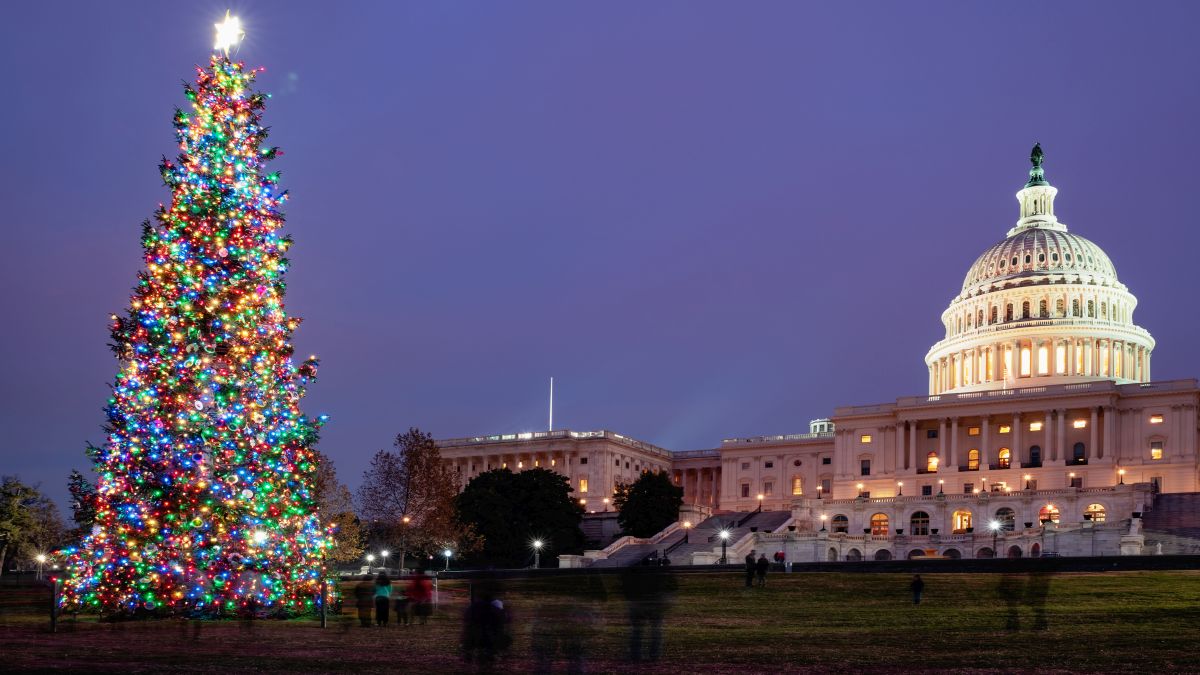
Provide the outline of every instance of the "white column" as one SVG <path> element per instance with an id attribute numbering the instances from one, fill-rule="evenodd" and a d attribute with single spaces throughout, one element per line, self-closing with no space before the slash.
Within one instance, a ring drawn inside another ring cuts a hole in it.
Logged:
<path id="1" fill-rule="evenodd" d="M 1024 463 L 1029 461 L 1026 450 L 1022 446 L 1021 440 L 1022 430 L 1022 422 L 1020 412 L 1013 413 L 1012 428 L 1012 448 L 1013 456 L 1018 461 Z"/>
<path id="2" fill-rule="evenodd" d="M 1066 420 L 1068 411 L 1064 409 L 1060 409 L 1056 411 L 1057 419 L 1056 459 L 1066 459 L 1067 455 L 1066 450 Z"/>
<path id="3" fill-rule="evenodd" d="M 950 455 L 949 465 L 956 470 L 959 465 L 958 460 L 958 439 L 959 435 L 958 430 L 959 417 L 952 417 L 951 422 Z"/>
<path id="4" fill-rule="evenodd" d="M 1098 431 L 1098 407 L 1092 406 L 1090 410 L 1090 437 L 1087 455 L 1089 461 L 1097 458 L 1099 429 Z"/>
<path id="5" fill-rule="evenodd" d="M 1044 416 L 1043 430 L 1044 432 L 1044 448 L 1042 457 L 1044 463 L 1055 458 L 1053 443 L 1053 410 L 1046 410 Z"/>
<path id="6" fill-rule="evenodd" d="M 1115 431 L 1115 408 L 1110 405 L 1105 407 L 1103 411 L 1104 423 L 1104 436 L 1102 440 L 1103 446 L 1103 457 L 1108 458 L 1116 462 L 1118 458 L 1115 455 L 1114 437 Z"/>
<path id="7" fill-rule="evenodd" d="M 909 470 L 915 469 L 916 465 L 918 421 L 914 420 L 909 423 L 909 434 L 910 442 L 905 453 L 905 468 Z"/>
<path id="8" fill-rule="evenodd" d="M 986 464 L 990 462 L 991 455 L 992 451 L 989 440 L 990 436 L 990 425 L 988 415 L 981 416 L 981 445 L 980 449 L 981 459 L 981 464 Z"/>

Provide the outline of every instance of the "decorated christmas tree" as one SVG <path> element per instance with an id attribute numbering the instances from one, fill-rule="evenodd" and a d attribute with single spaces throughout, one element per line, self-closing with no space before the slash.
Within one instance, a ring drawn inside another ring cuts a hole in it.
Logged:
<path id="1" fill-rule="evenodd" d="M 291 336 L 300 320 L 285 313 L 283 302 L 289 238 L 280 234 L 284 193 L 278 187 L 279 175 L 265 169 L 279 150 L 263 145 L 268 132 L 260 120 L 267 96 L 252 89 L 256 73 L 218 52 L 185 90 L 192 108 L 176 112 L 174 120 L 181 153 L 176 161 L 163 160 L 160 173 L 173 195 L 143 227 L 145 271 L 140 273 L 127 314 L 112 316 L 112 346 L 121 364 L 107 408 L 106 443 L 91 450 L 97 476 L 94 525 L 70 556 L 70 571 L 62 591 L 66 606 L 117 613 L 233 613 L 251 609 L 284 613 L 303 611 L 319 600 L 324 557 L 331 540 L 319 524 L 313 493 L 317 456 L 314 447 L 323 418 L 306 418 L 297 405 L 318 370 L 315 356 L 295 366 Z"/>

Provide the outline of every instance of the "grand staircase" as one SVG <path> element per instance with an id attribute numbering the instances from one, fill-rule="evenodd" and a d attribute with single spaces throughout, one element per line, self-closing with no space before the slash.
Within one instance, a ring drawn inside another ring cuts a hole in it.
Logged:
<path id="1" fill-rule="evenodd" d="M 676 523 L 649 540 L 639 540 L 631 539 L 619 540 L 606 550 L 606 557 L 594 560 L 590 567 L 625 567 L 639 564 L 649 556 L 655 558 L 666 556 L 674 566 L 691 564 L 692 553 L 719 550 L 721 545 L 719 534 L 722 529 L 728 530 L 727 548 L 730 561 L 741 563 L 737 543 L 753 531 L 772 532 L 786 524 L 791 518 L 791 511 L 765 511 L 761 512 L 734 512 L 711 517 L 684 532 Z"/>
<path id="2" fill-rule="evenodd" d="M 1144 552 L 1151 555 L 1157 553 L 1157 544 L 1162 544 L 1162 553 L 1167 555 L 1178 554 L 1200 554 L 1200 493 L 1160 493 L 1155 497 L 1152 508 L 1143 515 L 1142 526 L 1144 538 Z"/>

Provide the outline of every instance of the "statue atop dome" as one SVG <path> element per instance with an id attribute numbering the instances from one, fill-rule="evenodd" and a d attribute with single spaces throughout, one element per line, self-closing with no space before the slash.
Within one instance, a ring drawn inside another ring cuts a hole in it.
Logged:
<path id="1" fill-rule="evenodd" d="M 1032 166 L 1029 173 L 1030 178 L 1025 187 L 1048 185 L 1050 184 L 1044 180 L 1044 171 L 1042 167 L 1044 159 L 1044 152 L 1041 147 L 1040 142 L 1036 142 L 1031 151 L 1030 159 Z"/>

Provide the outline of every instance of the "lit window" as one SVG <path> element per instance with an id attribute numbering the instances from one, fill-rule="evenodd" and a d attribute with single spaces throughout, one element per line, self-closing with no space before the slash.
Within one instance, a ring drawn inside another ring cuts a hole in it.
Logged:
<path id="1" fill-rule="evenodd" d="M 927 457 L 927 472 L 936 472 L 938 468 L 939 460 L 936 452 L 930 452 Z"/>
<path id="2" fill-rule="evenodd" d="M 998 433 L 1002 434 L 1006 434 L 1011 433 L 1011 425 L 1000 425 Z"/>
<path id="3" fill-rule="evenodd" d="M 1160 460 L 1163 458 L 1164 444 L 1162 441 L 1152 441 L 1150 451 L 1152 461 L 1153 460 Z"/>
<path id="4" fill-rule="evenodd" d="M 1073 427 L 1077 429 L 1087 428 L 1088 421 L 1083 419 L 1078 419 L 1073 421 Z"/>
<path id="5" fill-rule="evenodd" d="M 1049 369 L 1049 351 L 1047 347 L 1043 346 L 1038 348 L 1038 373 L 1043 375 L 1048 373 Z"/>
<path id="6" fill-rule="evenodd" d="M 518 469 L 524 468 L 523 467 L 523 461 L 519 461 L 517 467 L 518 465 Z"/>
<path id="7" fill-rule="evenodd" d="M 579 492 L 584 493 L 588 492 L 588 479 L 584 478 L 579 478 Z"/>
<path id="8" fill-rule="evenodd" d="M 870 520 L 871 532 L 872 536 L 887 536 L 889 532 L 889 521 L 887 515 L 881 513 L 873 514 Z"/>
<path id="9" fill-rule="evenodd" d="M 1029 348 L 1021 348 L 1020 353 L 1020 375 L 1026 377 L 1030 376 L 1031 363 L 1030 361 L 1031 357 Z"/>
<path id="10" fill-rule="evenodd" d="M 975 471 L 979 469 L 980 463 L 980 454 L 978 449 L 970 449 L 968 452 L 968 463 L 967 468 L 971 471 Z"/>
<path id="11" fill-rule="evenodd" d="M 1066 345 L 1060 344 L 1055 347 L 1055 356 L 1055 370 L 1056 374 L 1065 374 L 1066 370 Z"/>
<path id="12" fill-rule="evenodd" d="M 1043 422 L 1031 422 L 1028 429 L 1032 432 L 1041 431 L 1043 428 Z"/>
<path id="13" fill-rule="evenodd" d="M 1106 510 L 1104 506 L 1098 503 L 1094 503 L 1087 506 L 1085 510 L 1085 516 L 1090 516 L 1090 520 L 1095 523 L 1101 523 L 1106 521 Z"/>
<path id="14" fill-rule="evenodd" d="M 801 477 L 793 477 L 792 484 L 791 495 L 802 495 L 802 481 Z"/>
<path id="15" fill-rule="evenodd" d="M 1007 469 L 1011 467 L 1011 451 L 1007 448 L 1000 448 L 998 455 L 999 464 L 998 462 L 999 469 Z"/>
<path id="16" fill-rule="evenodd" d="M 535 468 L 538 467 L 540 467 L 540 460 L 535 460 L 534 464 Z"/>
<path id="17" fill-rule="evenodd" d="M 868 434 L 865 434 L 860 437 L 860 442 L 864 444 L 868 444 L 872 442 L 872 436 Z"/>
<path id="18" fill-rule="evenodd" d="M 1151 415 L 1149 420 L 1150 424 L 1163 424 L 1163 415 L 1159 414 Z"/>
<path id="19" fill-rule="evenodd" d="M 502 463 L 501 467 L 502 469 L 506 469 L 507 467 L 507 463 L 505 462 L 506 463 Z"/>
<path id="20" fill-rule="evenodd" d="M 980 435 L 981 429 L 980 427 L 968 427 L 968 436 L 976 436 Z"/>
<path id="21" fill-rule="evenodd" d="M 1058 523 L 1060 518 L 1059 509 L 1052 504 L 1048 504 L 1039 510 L 1039 520 L 1043 522 L 1051 522 Z"/>
<path id="22" fill-rule="evenodd" d="M 953 532 L 957 534 L 965 533 L 967 529 L 972 528 L 972 515 L 970 511 L 962 510 L 954 511 L 952 518 L 953 528 Z"/>
<path id="23" fill-rule="evenodd" d="M 551 459 L 551 467 L 556 466 L 556 459 Z"/>

